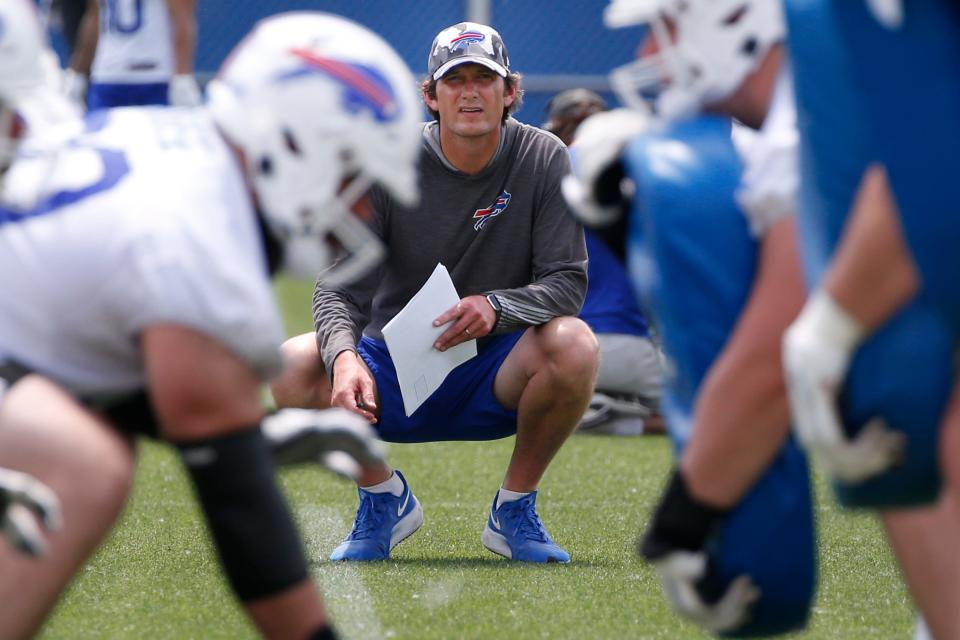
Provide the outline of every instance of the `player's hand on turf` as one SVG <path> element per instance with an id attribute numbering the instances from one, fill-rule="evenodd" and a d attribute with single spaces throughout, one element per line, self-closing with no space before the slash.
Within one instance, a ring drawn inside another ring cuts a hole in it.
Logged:
<path id="1" fill-rule="evenodd" d="M 496 312 L 486 298 L 481 295 L 473 295 L 462 299 L 455 305 L 436 318 L 433 323 L 434 328 L 450 323 L 446 329 L 433 344 L 435 348 L 442 351 L 461 343 L 488 335 L 493 329 L 496 322 Z"/>
<path id="2" fill-rule="evenodd" d="M 58 498 L 48 487 L 27 474 L 0 468 L 0 523 L 3 535 L 15 548 L 24 553 L 33 556 L 43 555 L 46 550 L 46 542 L 44 532 L 38 523 L 38 519 L 46 531 L 52 532 L 60 528 L 62 521 L 61 508 Z"/>
<path id="3" fill-rule="evenodd" d="M 652 563 L 657 570 L 665 596 L 673 608 L 683 617 L 712 632 L 716 633 L 735 630 L 749 621 L 751 605 L 759 598 L 760 592 L 747 575 L 742 575 L 733 580 L 719 599 L 707 603 L 696 585 L 705 578 L 708 563 L 706 553 L 677 550 Z"/>
<path id="4" fill-rule="evenodd" d="M 833 478 L 848 484 L 860 483 L 887 470 L 901 459 L 904 446 L 904 434 L 890 429 L 879 419 L 870 422 L 850 439 L 844 431 L 837 403 L 837 397 L 845 379 L 853 349 L 848 345 L 848 341 L 830 339 L 836 332 L 822 330 L 822 318 L 808 312 L 804 311 L 786 332 L 783 344 L 783 364 L 793 420 L 793 429 L 802 445 L 822 464 Z"/>
<path id="5" fill-rule="evenodd" d="M 331 394 L 331 406 L 344 408 L 365 418 L 369 423 L 374 424 L 378 421 L 375 387 L 375 383 L 369 371 L 357 354 L 351 351 L 345 351 L 336 357 L 334 363 L 333 384 Z"/>
<path id="6" fill-rule="evenodd" d="M 707 504 L 691 494 L 682 471 L 675 469 L 640 544 L 639 553 L 656 568 L 666 599 L 680 615 L 713 632 L 732 631 L 749 621 L 751 606 L 761 595 L 748 576 L 742 575 L 726 585 L 717 585 L 710 574 L 710 563 L 706 552 L 712 533 L 718 529 L 728 511 Z"/>
<path id="7" fill-rule="evenodd" d="M 319 463 L 329 470 L 356 480 L 364 467 L 376 467 L 384 464 L 384 449 L 375 432 L 364 419 L 344 409 L 334 408 L 326 410 L 296 409 L 283 409 L 263 419 L 262 430 L 269 444 L 272 455 L 276 463 L 281 466 L 308 463 Z"/>

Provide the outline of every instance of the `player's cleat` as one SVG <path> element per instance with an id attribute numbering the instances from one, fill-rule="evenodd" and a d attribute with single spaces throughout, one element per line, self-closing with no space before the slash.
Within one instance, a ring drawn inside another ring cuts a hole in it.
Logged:
<path id="1" fill-rule="evenodd" d="M 545 563 L 549 562 L 566 563 L 570 561 L 570 555 L 555 543 L 548 534 L 536 511 L 536 490 L 518 500 L 504 502 L 496 508 L 497 497 L 495 496 L 486 527 L 480 539 L 486 548 L 509 559 L 520 561 Z"/>
<path id="2" fill-rule="evenodd" d="M 398 471 L 394 471 L 403 483 L 404 489 L 400 496 L 395 496 L 391 493 L 373 493 L 359 488 L 360 503 L 353 528 L 349 534 L 330 556 L 330 560 L 335 561 L 348 560 L 363 561 L 386 560 L 395 546 L 418 530 L 423 522 L 423 512 L 420 504 L 410 489 L 403 475 Z"/>

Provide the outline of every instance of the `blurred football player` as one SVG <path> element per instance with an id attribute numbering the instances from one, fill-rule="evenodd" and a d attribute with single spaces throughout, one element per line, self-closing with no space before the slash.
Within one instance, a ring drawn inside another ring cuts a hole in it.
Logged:
<path id="1" fill-rule="evenodd" d="M 805 624 L 815 584 L 813 525 L 808 473 L 803 455 L 789 439 L 789 421 L 779 362 L 781 333 L 802 305 L 803 291 L 792 221 L 796 138 L 789 73 L 783 61 L 784 26 L 776 3 L 743 1 L 648 2 L 617 0 L 606 9 L 608 26 L 647 23 L 651 27 L 637 62 L 614 71 L 610 78 L 623 101 L 641 111 L 652 108 L 660 119 L 681 123 L 650 134 L 624 155 L 625 173 L 637 183 L 631 234 L 640 229 L 658 277 L 631 266 L 639 288 L 650 290 L 666 349 L 678 372 L 664 406 L 669 429 L 682 448 L 678 463 L 643 540 L 640 552 L 657 567 L 666 595 L 678 612 L 709 630 L 737 635 L 786 632 Z M 731 145 L 729 125 L 722 119 L 689 120 L 704 109 L 733 116 L 741 123 Z M 586 183 L 587 194 L 600 182 Z"/>
<path id="2" fill-rule="evenodd" d="M 329 241 L 353 249 L 375 240 L 351 211 L 375 181 L 403 203 L 415 202 L 419 104 L 413 76 L 390 46 L 365 28 L 332 15 L 304 12 L 266 18 L 235 48 L 213 85 L 208 109 L 129 108 L 98 111 L 87 118 L 83 130 L 57 148 L 54 171 L 40 170 L 35 197 L 0 207 L 0 378 L 8 389 L 0 405 L 0 463 L 29 472 L 61 496 L 65 526 L 49 542 L 46 556 L 30 560 L 0 547 L 0 637 L 27 637 L 36 631 L 68 582 L 109 532 L 131 489 L 137 433 L 159 436 L 177 449 L 191 479 L 229 583 L 258 630 L 268 638 L 330 638 L 334 635 L 308 570 L 296 528 L 274 478 L 274 462 L 265 439 L 277 436 L 287 444 L 274 452 L 281 462 L 294 462 L 344 444 L 364 466 L 382 463 L 366 422 L 344 412 L 335 418 L 342 428 L 330 439 L 330 414 L 306 410 L 281 411 L 265 417 L 260 396 L 261 384 L 281 368 L 282 326 L 268 277 L 277 268 L 309 278 L 330 264 Z M 28 178 L 43 154 L 24 152 L 10 170 Z"/>
<path id="3" fill-rule="evenodd" d="M 725 157 L 722 126 L 707 120 L 683 122 L 627 150 L 627 173 L 637 185 L 635 234 L 645 236 L 644 255 L 655 262 L 659 280 L 639 258 L 633 271 L 658 300 L 665 343 L 678 371 L 674 397 L 694 403 L 691 409 L 679 401 L 672 431 L 685 445 L 679 464 L 644 539 L 641 551 L 658 568 L 668 597 L 680 612 L 709 629 L 737 635 L 788 631 L 805 623 L 814 589 L 814 560 L 809 481 L 803 456 L 788 437 L 789 415 L 780 364 L 780 338 L 805 297 L 793 222 L 799 170 L 791 80 L 783 49 L 784 27 L 778 3 L 741 1 L 652 2 L 617 0 L 607 10 L 608 25 L 649 23 L 651 32 L 640 60 L 611 75 L 625 102 L 643 110 L 651 106 L 663 119 L 682 120 L 703 109 L 735 116 L 734 139 L 743 166 L 735 200 L 748 218 L 739 233 L 724 204 L 723 177 L 740 173 Z M 886 525 L 904 534 L 921 520 L 940 517 L 929 512 Z M 685 226 L 681 208 L 707 208 L 695 226 Z M 891 451 L 891 439 L 885 436 L 866 443 L 880 454 Z M 690 298 L 697 289 L 709 294 L 699 316 Z M 689 191 L 695 188 L 721 194 L 714 202 Z M 704 345 L 717 344 L 717 352 L 704 359 Z M 596 193 L 597 180 L 587 185 L 587 193 Z M 916 570 L 901 556 L 907 574 Z M 713 329 L 702 326 L 711 318 Z"/>
<path id="4" fill-rule="evenodd" d="M 784 358 L 797 433 L 838 481 L 838 497 L 846 504 L 890 505 L 935 500 L 941 491 L 941 474 L 949 480 L 939 508 L 954 514 L 935 527 L 950 537 L 944 545 L 938 538 L 893 542 L 899 557 L 933 550 L 940 560 L 927 577 L 905 573 L 935 638 L 960 637 L 960 618 L 955 609 L 958 588 L 945 586 L 937 576 L 960 576 L 960 560 L 949 548 L 958 535 L 955 498 L 960 494 L 960 406 L 957 402 L 955 365 L 960 309 L 956 292 L 956 248 L 960 235 L 956 216 L 944 214 L 960 201 L 956 172 L 960 162 L 960 124 L 954 115 L 960 107 L 960 16 L 954 3 L 943 1 L 902 3 L 898 0 L 844 1 L 786 2 L 800 117 L 809 125 L 802 130 L 803 170 L 800 225 L 805 265 L 813 293 L 784 339 Z M 856 444 L 879 433 L 877 416 L 901 439 L 893 455 L 877 457 Z M 902 118 L 904 110 L 922 106 L 916 118 Z M 878 379 L 877 373 L 893 369 L 902 374 Z"/>
<path id="5" fill-rule="evenodd" d="M 63 93 L 78 103 L 85 103 L 92 110 L 109 107 L 147 105 L 197 106 L 202 100 L 201 90 L 193 74 L 196 37 L 195 0 L 88 0 L 87 7 L 65 77 Z"/>
<path id="6" fill-rule="evenodd" d="M 50 133 L 49 129 L 78 119 L 78 113 L 59 95 L 59 71 L 54 54 L 49 48 L 33 4 L 27 0 L 10 0 L 0 5 L 0 202 L 4 202 L 5 173 L 24 137 L 30 133 L 36 134 Z M 60 503 L 52 491 L 34 478 L 21 472 L 0 468 L 0 537 L 5 537 L 13 547 L 29 555 L 41 555 L 46 549 L 43 529 L 54 531 L 60 526 Z M 0 384 L 0 399 L 6 390 L 5 385 Z M 38 516 L 42 529 L 32 514 Z"/>

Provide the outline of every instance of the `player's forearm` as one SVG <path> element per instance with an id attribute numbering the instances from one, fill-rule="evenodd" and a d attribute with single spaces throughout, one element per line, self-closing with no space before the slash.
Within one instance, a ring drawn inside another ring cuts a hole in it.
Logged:
<path id="1" fill-rule="evenodd" d="M 99 9 L 95 1 L 88 4 L 87 10 L 80 24 L 76 46 L 71 57 L 68 67 L 80 74 L 89 75 L 96 49 L 99 33 Z"/>
<path id="2" fill-rule="evenodd" d="M 879 165 L 873 165 L 865 174 L 844 233 L 823 283 L 824 288 L 836 302 L 869 332 L 880 326 L 899 309 L 915 296 L 920 286 L 919 276 L 905 241 L 885 172 Z"/>
<path id="3" fill-rule="evenodd" d="M 703 386 L 694 415 L 694 433 L 682 455 L 679 465 L 687 480 L 693 495 L 714 507 L 731 508 L 746 494 L 775 458 L 789 435 L 789 409 L 778 358 L 773 352 L 765 356 L 758 354 L 713 370 Z"/>
<path id="4" fill-rule="evenodd" d="M 774 459 L 789 434 L 789 408 L 782 371 L 781 346 L 783 333 L 802 307 L 804 292 L 793 219 L 785 218 L 775 223 L 763 238 L 758 269 L 750 297 L 725 348 L 714 364 L 699 393 L 694 415 L 694 431 L 680 462 L 693 494 L 713 506 L 728 507 L 739 501 Z"/>
<path id="5" fill-rule="evenodd" d="M 196 33 L 195 4 L 193 0 L 169 0 L 168 4 L 171 20 L 173 39 L 175 75 L 193 74 L 196 43 Z"/>
<path id="6" fill-rule="evenodd" d="M 196 41 L 196 27 L 192 17 L 189 20 L 185 19 L 180 23 L 175 24 L 174 35 L 175 72 L 177 75 L 192 74 L 194 70 L 194 65 Z"/>

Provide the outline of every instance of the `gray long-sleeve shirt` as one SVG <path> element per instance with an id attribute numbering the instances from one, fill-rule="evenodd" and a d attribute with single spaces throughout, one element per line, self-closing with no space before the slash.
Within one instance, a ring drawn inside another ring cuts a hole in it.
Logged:
<path id="1" fill-rule="evenodd" d="M 585 296 L 587 258 L 582 228 L 568 210 L 560 190 L 560 180 L 570 170 L 566 148 L 553 135 L 510 118 L 503 127 L 499 148 L 488 166 L 474 176 L 463 173 L 448 163 L 440 150 L 438 126 L 436 122 L 425 123 L 420 161 L 421 203 L 407 210 L 389 199 L 383 190 L 375 188 L 371 194 L 375 212 L 372 228 L 387 246 L 387 260 L 360 281 L 344 287 L 328 287 L 319 276 L 314 292 L 313 313 L 321 353 L 327 372 L 332 372 L 333 360 L 344 350 L 355 351 L 361 334 L 382 340 L 382 328 L 415 295 L 440 261 L 446 266 L 461 298 L 476 294 L 495 294 L 502 309 L 493 333 L 503 333 L 545 323 L 554 317 L 577 314 Z"/>

